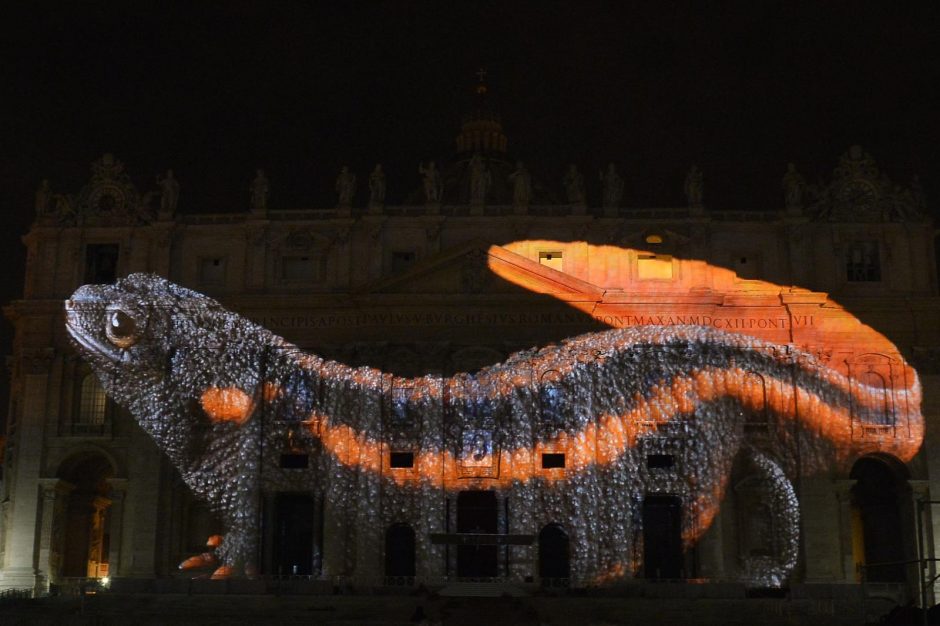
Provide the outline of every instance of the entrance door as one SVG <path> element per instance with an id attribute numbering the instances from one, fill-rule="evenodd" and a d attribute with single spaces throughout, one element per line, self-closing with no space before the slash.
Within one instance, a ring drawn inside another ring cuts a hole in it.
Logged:
<path id="1" fill-rule="evenodd" d="M 862 554 L 856 554 L 857 562 L 866 564 L 865 579 L 870 582 L 905 582 L 907 578 L 907 569 L 903 562 L 909 559 L 904 544 L 904 537 L 914 535 L 902 522 L 901 504 L 904 500 L 902 495 L 903 479 L 888 463 L 878 458 L 866 457 L 856 462 L 849 477 L 858 480 L 852 490 L 854 514 L 860 523 L 855 532 L 862 536 L 856 540 Z M 909 494 L 905 501 L 911 502 Z"/>
<path id="2" fill-rule="evenodd" d="M 276 575 L 313 575 L 314 549 L 314 500 L 311 495 L 282 493 L 276 496 L 275 505 L 275 532 L 273 569 Z"/>
<path id="3" fill-rule="evenodd" d="M 684 561 L 681 534 L 681 499 L 675 496 L 650 495 L 645 498 L 643 504 L 644 566 L 645 577 L 652 579 L 676 579 L 682 577 Z"/>
<path id="4" fill-rule="evenodd" d="M 415 533 L 409 524 L 398 523 L 391 526 L 387 529 L 385 539 L 385 576 L 390 577 L 415 577 Z"/>
<path id="5" fill-rule="evenodd" d="M 497 503 L 495 491 L 465 491 L 459 493 L 457 499 L 457 533 L 478 533 L 493 534 L 497 533 Z M 459 577 L 495 577 L 497 573 L 497 545 L 458 545 L 457 550 L 457 573 Z"/>
<path id="6" fill-rule="evenodd" d="M 110 488 L 107 481 L 113 475 L 110 462 L 98 453 L 82 453 L 77 456 L 66 460 L 59 471 L 59 477 L 75 486 L 69 495 L 60 520 L 63 524 L 62 539 L 53 538 L 52 553 L 62 554 L 60 574 L 64 577 L 103 577 L 109 575 L 110 498 L 105 497 Z M 51 562 L 59 556 L 50 556 Z"/>
<path id="7" fill-rule="evenodd" d="M 569 551 L 569 539 L 564 530 L 558 524 L 551 524 L 544 527 L 539 534 L 538 541 L 539 565 L 539 577 L 544 581 L 548 579 L 567 579 L 570 574 Z"/>

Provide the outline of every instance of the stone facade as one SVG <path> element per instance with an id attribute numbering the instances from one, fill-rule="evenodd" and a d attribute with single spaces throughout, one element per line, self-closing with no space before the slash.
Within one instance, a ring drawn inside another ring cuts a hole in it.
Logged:
<path id="1" fill-rule="evenodd" d="M 613 326 L 671 323 L 661 318 L 677 311 L 711 311 L 713 318 L 765 320 L 786 314 L 790 326 L 759 328 L 780 343 L 792 342 L 793 314 L 838 305 L 887 337 L 921 374 L 927 435 L 922 452 L 906 465 L 882 459 L 896 481 L 885 501 L 871 505 L 894 519 L 878 527 L 904 530 L 894 553 L 906 560 L 930 551 L 940 532 L 940 515 L 916 515 L 915 500 L 940 492 L 936 424 L 940 414 L 940 328 L 933 230 L 917 188 L 896 187 L 879 172 L 870 156 L 854 146 L 842 158 L 829 185 L 807 189 L 790 171 L 779 209 L 731 212 L 702 205 L 701 182 L 689 207 L 632 209 L 557 202 L 545 192 L 515 203 L 503 173 L 510 168 L 499 123 L 487 117 L 496 138 L 482 155 L 493 189 L 474 192 L 470 132 L 479 130 L 479 115 L 458 140 L 463 152 L 443 174 L 443 201 L 427 201 L 416 178 L 415 204 L 383 207 L 373 199 L 314 210 L 277 210 L 252 197 L 251 209 L 209 214 L 174 214 L 176 198 L 151 211 L 151 195 L 139 193 L 119 161 L 108 155 L 95 163 L 89 184 L 73 197 L 44 191 L 33 227 L 24 238 L 28 256 L 24 297 L 4 309 L 16 328 L 0 522 L 0 588 L 31 588 L 41 592 L 71 576 L 148 577 L 175 576 L 177 562 L 199 551 L 217 526 L 203 505 L 188 494 L 178 475 L 129 416 L 106 400 L 66 339 L 62 303 L 81 283 L 106 282 L 133 272 L 152 272 L 208 295 L 311 352 L 353 365 L 370 365 L 404 376 L 469 371 L 503 360 L 510 352 Z M 796 579 L 803 582 L 858 582 L 864 555 L 865 506 L 855 471 L 809 476 L 795 484 L 802 509 L 803 538 Z M 681 566 L 684 578 L 740 579 L 742 564 L 754 548 L 743 513 L 754 494 L 746 475 L 734 476 L 718 517 Z M 323 550 L 309 574 L 382 576 L 382 528 L 372 534 L 343 522 L 340 506 L 313 495 L 316 540 Z M 498 574 L 524 579 L 539 576 L 535 546 L 500 547 Z M 432 576 L 455 575 L 455 557 L 417 553 L 417 573 Z M 273 574 L 279 549 L 274 530 L 279 502 L 267 502 L 264 568 Z M 737 298 L 722 297 L 704 266 L 723 268 Z M 539 532 L 508 519 L 510 503 L 498 502 L 498 526 L 521 534 Z M 868 573 L 869 580 L 903 580 L 913 594 L 917 583 L 916 566 L 903 567 L 895 577 Z M 625 249 L 622 265 L 605 264 L 592 252 L 599 245 Z M 454 503 L 444 496 L 427 504 L 426 517 L 454 515 Z M 333 551 L 323 533 L 346 533 L 340 542 L 362 550 Z M 852 350 L 827 354 L 820 343 L 820 358 L 837 362 Z M 740 316 L 740 307 L 758 306 L 768 314 Z M 517 269 L 501 273 L 491 270 L 500 261 Z M 652 279 L 641 292 L 633 288 L 640 279 Z M 851 332 L 836 343 L 851 347 Z"/>

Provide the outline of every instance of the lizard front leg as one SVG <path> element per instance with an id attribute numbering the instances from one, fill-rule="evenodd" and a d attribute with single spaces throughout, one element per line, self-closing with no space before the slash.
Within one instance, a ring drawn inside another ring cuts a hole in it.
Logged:
<path id="1" fill-rule="evenodd" d="M 741 579 L 748 585 L 762 587 L 780 587 L 785 584 L 797 563 L 800 538 L 800 517 L 799 502 L 792 484 L 778 463 L 762 452 L 750 450 L 748 455 L 752 470 L 759 479 L 764 493 L 766 509 L 773 518 L 770 527 L 774 529 L 774 536 L 767 539 L 773 543 L 768 547 L 771 555 L 761 556 L 749 556 L 744 559 Z"/>

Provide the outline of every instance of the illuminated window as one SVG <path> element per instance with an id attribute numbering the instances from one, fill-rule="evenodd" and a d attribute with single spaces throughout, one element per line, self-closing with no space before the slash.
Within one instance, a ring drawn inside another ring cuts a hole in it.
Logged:
<path id="1" fill-rule="evenodd" d="M 673 268 L 672 257 L 668 255 L 639 254 L 637 258 L 637 275 L 640 280 L 653 279 L 667 280 L 673 278 Z"/>
<path id="2" fill-rule="evenodd" d="M 224 258 L 218 257 L 206 257 L 199 260 L 199 279 L 202 284 L 212 285 L 223 284 L 225 277 L 225 262 Z"/>
<path id="3" fill-rule="evenodd" d="M 86 258 L 84 278 L 84 282 L 98 284 L 115 282 L 117 275 L 117 267 L 120 247 L 116 244 L 89 244 L 86 248 Z"/>
<path id="4" fill-rule="evenodd" d="M 881 280 L 881 272 L 878 241 L 859 241 L 848 244 L 846 254 L 846 264 L 847 280 L 851 282 L 876 282 Z"/>
<path id="5" fill-rule="evenodd" d="M 81 386 L 79 411 L 77 423 L 84 425 L 89 425 L 98 426 L 104 424 L 106 412 L 106 397 L 105 392 L 94 374 L 88 374 L 82 380 Z"/>
<path id="6" fill-rule="evenodd" d="M 543 265 L 559 271 L 563 271 L 563 253 L 560 251 L 541 251 L 539 254 L 539 261 L 540 265 Z"/>
<path id="7" fill-rule="evenodd" d="M 413 251 L 393 251 L 391 254 L 391 269 L 393 273 L 396 273 L 404 271 L 414 263 L 416 259 L 416 253 Z"/>

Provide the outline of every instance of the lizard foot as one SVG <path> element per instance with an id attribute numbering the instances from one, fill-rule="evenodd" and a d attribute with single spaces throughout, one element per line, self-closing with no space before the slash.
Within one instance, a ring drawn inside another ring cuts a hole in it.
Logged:
<path id="1" fill-rule="evenodd" d="M 218 559 L 214 552 L 217 547 L 222 543 L 222 535 L 213 535 L 208 538 L 206 545 L 211 549 L 201 554 L 190 557 L 178 565 L 179 569 L 185 571 L 207 569 L 214 566 L 218 563 Z"/>

